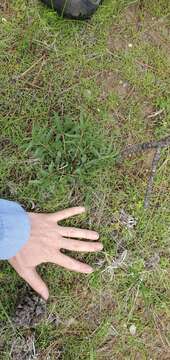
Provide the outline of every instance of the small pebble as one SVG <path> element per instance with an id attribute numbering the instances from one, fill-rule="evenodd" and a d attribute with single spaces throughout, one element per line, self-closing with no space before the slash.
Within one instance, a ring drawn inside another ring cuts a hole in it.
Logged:
<path id="1" fill-rule="evenodd" d="M 132 43 L 129 43 L 128 46 L 130 48 L 134 47 L 133 46 Z"/>
<path id="2" fill-rule="evenodd" d="M 129 329 L 131 335 L 134 336 L 135 336 L 136 332 L 136 326 L 133 324 L 132 324 Z"/>

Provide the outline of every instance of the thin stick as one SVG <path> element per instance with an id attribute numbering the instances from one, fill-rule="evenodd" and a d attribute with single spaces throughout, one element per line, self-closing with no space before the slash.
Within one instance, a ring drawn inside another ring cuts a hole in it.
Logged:
<path id="1" fill-rule="evenodd" d="M 131 146 L 129 146 L 123 150 L 122 151 L 120 155 L 122 159 L 123 158 L 127 156 L 130 156 L 137 153 L 145 151 L 152 149 L 155 149 L 162 148 L 170 146 L 170 135 L 168 135 L 168 136 L 158 141 L 148 142 L 137 144 L 135 144 Z"/>
<path id="2" fill-rule="evenodd" d="M 26 70 L 21 74 L 15 77 L 14 76 L 14 80 L 19 80 L 19 79 L 24 77 L 24 76 L 28 74 L 28 72 L 29 72 L 38 64 L 44 59 L 44 54 L 42 57 L 35 62 Z"/>
<path id="3" fill-rule="evenodd" d="M 41 64 L 40 63 L 40 68 L 34 79 L 31 84 L 32 86 L 36 86 L 36 82 L 38 79 L 43 67 L 45 63 L 45 62 L 44 58 Z"/>
<path id="4" fill-rule="evenodd" d="M 147 188 L 144 201 L 144 207 L 146 210 L 149 206 L 150 200 L 150 198 L 152 191 L 154 179 L 156 172 L 158 163 L 160 159 L 161 153 L 161 149 L 160 147 L 156 149 L 153 159 L 151 169 L 151 173 L 148 181 Z"/>
<path id="5" fill-rule="evenodd" d="M 161 110 L 157 111 L 154 113 L 147 116 L 149 118 L 154 118 L 159 115 L 163 113 L 164 111 L 164 109 L 159 109 Z"/>

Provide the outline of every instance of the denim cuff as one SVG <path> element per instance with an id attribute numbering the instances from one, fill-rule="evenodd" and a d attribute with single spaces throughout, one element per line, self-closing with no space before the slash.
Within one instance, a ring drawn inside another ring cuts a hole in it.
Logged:
<path id="1" fill-rule="evenodd" d="M 28 240 L 30 235 L 30 223 L 28 215 L 24 209 L 18 203 L 11 201 L 0 199 L 0 259 L 2 260 L 9 259 L 16 255 L 16 254 Z"/>

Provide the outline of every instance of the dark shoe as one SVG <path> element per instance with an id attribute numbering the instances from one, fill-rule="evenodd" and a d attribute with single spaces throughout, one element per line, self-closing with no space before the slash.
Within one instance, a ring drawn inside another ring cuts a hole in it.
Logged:
<path id="1" fill-rule="evenodd" d="M 97 9 L 102 0 L 41 0 L 43 3 L 57 11 L 58 14 L 68 18 L 77 19 L 86 19 L 90 18 Z"/>

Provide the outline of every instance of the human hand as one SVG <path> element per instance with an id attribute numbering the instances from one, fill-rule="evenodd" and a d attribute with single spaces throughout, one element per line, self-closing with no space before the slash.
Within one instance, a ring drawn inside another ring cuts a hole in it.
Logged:
<path id="1" fill-rule="evenodd" d="M 33 213 L 28 213 L 31 223 L 31 234 L 28 241 L 16 255 L 9 260 L 9 262 L 12 266 L 23 279 L 37 292 L 46 300 L 48 299 L 49 295 L 48 288 L 36 271 L 36 266 L 42 263 L 51 262 L 74 271 L 84 273 L 90 273 L 94 270 L 89 265 L 82 263 L 60 252 L 61 249 L 71 250 L 72 251 L 91 252 L 100 251 L 103 247 L 101 243 L 95 242 L 80 241 L 70 238 L 79 238 L 91 240 L 98 240 L 99 236 L 95 231 L 65 227 L 58 225 L 59 221 L 66 219 L 74 215 L 78 215 L 86 211 L 83 207 L 75 207 L 51 214 Z"/>

